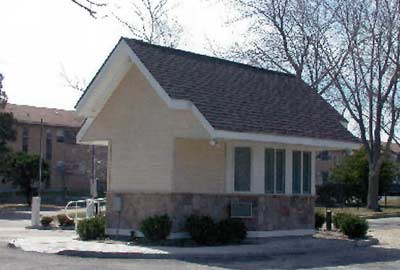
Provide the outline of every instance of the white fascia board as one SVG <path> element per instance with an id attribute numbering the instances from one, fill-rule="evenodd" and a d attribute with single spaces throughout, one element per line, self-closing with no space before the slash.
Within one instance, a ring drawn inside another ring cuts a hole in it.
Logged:
<path id="1" fill-rule="evenodd" d="M 76 111 L 79 116 L 88 117 L 96 117 L 106 102 L 128 71 L 132 63 L 127 53 L 127 49 L 124 45 L 124 43 L 120 41 L 117 45 L 112 53 L 101 68 L 87 89 L 85 94 L 76 106 Z"/>
<path id="2" fill-rule="evenodd" d="M 218 139 L 248 141 L 260 142 L 277 143 L 291 145 L 301 145 L 313 147 L 323 149 L 359 149 L 361 145 L 356 143 L 340 141 L 333 140 L 302 137 L 275 135 L 261 134 L 247 133 L 235 132 L 220 130 L 216 130 L 215 133 L 216 139 Z"/>

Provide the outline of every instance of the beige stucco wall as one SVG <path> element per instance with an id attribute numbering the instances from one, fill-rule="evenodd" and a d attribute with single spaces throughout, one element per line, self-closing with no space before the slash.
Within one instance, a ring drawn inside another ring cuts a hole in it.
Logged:
<path id="1" fill-rule="evenodd" d="M 178 138 L 175 141 L 175 162 L 173 174 L 173 190 L 177 192 L 191 192 L 195 191 L 197 193 L 223 193 L 225 188 L 225 144 L 223 143 L 216 146 L 212 146 L 209 144 L 209 140 L 202 140 Z"/>
<path id="2" fill-rule="evenodd" d="M 165 103 L 160 99 L 139 70 L 133 66 L 109 99 L 84 136 L 83 141 L 108 140 L 110 149 L 109 170 L 109 185 L 108 190 L 114 192 L 147 191 L 172 191 L 172 175 L 174 164 L 173 160 L 174 152 L 174 141 L 175 137 L 192 138 L 208 138 L 207 132 L 188 110 L 177 110 L 169 109 Z"/>

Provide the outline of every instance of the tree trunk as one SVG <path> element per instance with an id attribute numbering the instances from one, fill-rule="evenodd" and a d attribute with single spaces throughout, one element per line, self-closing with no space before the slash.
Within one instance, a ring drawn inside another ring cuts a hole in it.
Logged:
<path id="1" fill-rule="evenodd" d="M 379 195 L 379 186 L 380 166 L 375 166 L 375 169 L 370 169 L 369 177 L 368 182 L 368 188 L 367 207 L 370 209 L 376 211 L 380 211 L 380 207 L 378 203 Z"/>

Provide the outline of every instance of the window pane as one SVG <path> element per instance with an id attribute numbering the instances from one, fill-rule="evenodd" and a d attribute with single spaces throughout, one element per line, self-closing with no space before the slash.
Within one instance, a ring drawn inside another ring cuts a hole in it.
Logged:
<path id="1" fill-rule="evenodd" d="M 239 147 L 235 148 L 235 158 L 234 181 L 234 187 L 235 191 L 250 191 L 251 164 L 251 151 L 249 147 Z"/>
<path id="2" fill-rule="evenodd" d="M 275 164 L 274 149 L 266 149 L 265 152 L 265 193 L 274 193 L 275 189 L 275 184 L 274 186 L 275 178 Z"/>
<path id="3" fill-rule="evenodd" d="M 46 160 L 51 160 L 52 158 L 52 135 L 51 130 L 47 130 L 46 133 Z"/>
<path id="4" fill-rule="evenodd" d="M 29 129 L 26 127 L 23 128 L 22 141 L 22 151 L 24 152 L 28 152 L 28 145 L 29 133 Z"/>
<path id="5" fill-rule="evenodd" d="M 293 181 L 292 187 L 293 189 L 293 194 L 297 194 L 301 193 L 301 152 L 299 151 L 293 151 L 293 175 L 292 173 Z"/>
<path id="6" fill-rule="evenodd" d="M 285 150 L 276 150 L 276 192 L 279 193 L 285 193 Z"/>
<path id="7" fill-rule="evenodd" d="M 311 153 L 309 152 L 303 152 L 303 193 L 309 194 L 310 192 L 311 194 Z"/>
<path id="8" fill-rule="evenodd" d="M 57 142 L 62 143 L 64 142 L 64 130 L 60 129 L 58 130 L 57 130 L 56 134 Z"/>

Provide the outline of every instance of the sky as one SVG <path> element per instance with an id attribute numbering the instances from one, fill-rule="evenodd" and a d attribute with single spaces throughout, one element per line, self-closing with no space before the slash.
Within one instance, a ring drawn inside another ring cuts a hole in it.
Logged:
<path id="1" fill-rule="evenodd" d="M 89 82 L 121 36 L 130 36 L 128 31 L 120 24 L 110 19 L 93 19 L 83 10 L 68 0 L 0 0 L 0 71 L 4 76 L 3 87 L 9 98 L 10 103 L 65 109 L 72 109 L 81 94 L 78 90 L 70 89 L 61 73 L 65 73 L 71 78 Z M 179 48 L 201 53 L 207 53 L 207 45 L 209 40 L 222 45 L 231 44 L 235 35 L 233 31 L 241 30 L 228 28 L 224 24 L 228 19 L 229 10 L 221 4 L 212 4 L 206 0 L 184 0 L 173 10 L 173 14 L 181 24 L 185 33 Z"/>

